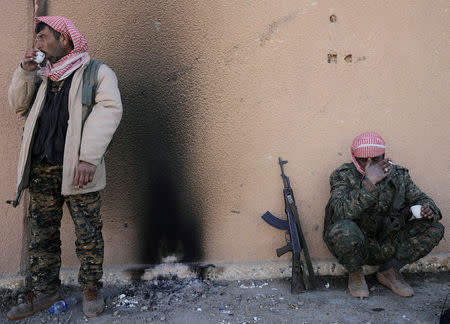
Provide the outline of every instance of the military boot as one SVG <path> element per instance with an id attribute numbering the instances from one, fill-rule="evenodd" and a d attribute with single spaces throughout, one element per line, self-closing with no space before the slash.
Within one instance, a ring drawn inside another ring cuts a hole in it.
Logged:
<path id="1" fill-rule="evenodd" d="M 88 317 L 94 317 L 99 315 L 103 312 L 105 304 L 103 296 L 100 290 L 98 289 L 87 289 L 83 291 L 83 300 L 82 304 L 83 308 L 83 313 Z"/>
<path id="2" fill-rule="evenodd" d="M 399 295 L 404 297 L 408 297 L 413 295 L 413 290 L 411 286 L 407 283 L 401 275 L 398 269 L 390 268 L 390 269 L 377 273 L 377 280 L 383 285 L 391 289 L 395 293 Z"/>
<path id="3" fill-rule="evenodd" d="M 363 273 L 363 269 L 362 268 L 358 270 L 350 273 L 349 274 L 348 287 L 351 295 L 355 297 L 369 297 L 369 292 L 367 284 Z"/>
<path id="4" fill-rule="evenodd" d="M 8 320 L 15 320 L 24 318 L 33 314 L 37 312 L 48 308 L 60 299 L 59 291 L 53 294 L 47 294 L 39 292 L 31 292 L 27 297 L 24 302 L 13 307 L 8 311 L 7 316 Z"/>

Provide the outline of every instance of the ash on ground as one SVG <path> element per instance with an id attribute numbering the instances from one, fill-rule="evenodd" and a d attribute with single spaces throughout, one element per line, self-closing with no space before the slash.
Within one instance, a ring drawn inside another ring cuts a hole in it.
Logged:
<path id="1" fill-rule="evenodd" d="M 413 288 L 416 295 L 406 298 L 397 296 L 377 282 L 374 275 L 366 276 L 370 291 L 370 297 L 366 299 L 353 298 L 348 294 L 346 277 L 318 277 L 319 289 L 295 295 L 290 294 L 290 279 L 242 281 L 229 281 L 223 282 L 192 279 L 187 280 L 167 279 L 135 282 L 128 285 L 108 285 L 103 288 L 106 304 L 105 311 L 101 316 L 89 319 L 84 316 L 81 307 L 81 293 L 77 286 L 61 286 L 61 293 L 64 298 L 75 296 L 78 300 L 77 304 L 62 314 L 51 316 L 45 310 L 13 323 L 117 323 L 123 324 L 132 323 L 254 323 L 369 323 L 438 323 L 443 307 L 449 308 L 450 299 L 445 307 L 444 302 L 450 291 L 450 272 L 434 274 L 403 274 Z M 1 289 L 0 294 L 0 323 L 12 323 L 6 319 L 6 313 L 11 306 L 24 298 L 25 294 L 24 290 L 15 290 Z"/>

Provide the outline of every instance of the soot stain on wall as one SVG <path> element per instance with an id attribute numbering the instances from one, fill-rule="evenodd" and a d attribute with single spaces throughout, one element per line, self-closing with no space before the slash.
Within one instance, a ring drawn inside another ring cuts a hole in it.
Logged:
<path id="1" fill-rule="evenodd" d="M 193 181 L 186 166 L 189 155 L 190 144 L 186 135 L 190 130 L 189 106 L 185 99 L 189 90 L 182 78 L 189 70 L 182 70 L 182 74 L 173 67 L 183 65 L 172 58 L 183 56 L 170 54 L 166 42 L 159 42 L 155 29 L 150 26 L 144 32 L 149 36 L 145 41 L 135 38 L 129 38 L 124 51 L 131 55 L 115 63 L 119 70 L 118 76 L 124 108 L 124 113 L 119 132 L 115 137 L 115 154 L 114 160 L 122 159 L 121 164 L 126 168 L 119 177 L 127 177 L 133 192 L 129 195 L 132 199 L 131 222 L 135 223 L 139 259 L 139 263 L 158 263 L 166 256 L 176 255 L 179 262 L 198 261 L 202 256 L 201 244 L 202 230 L 200 220 L 201 211 L 194 205 L 189 188 Z M 116 31 L 125 35 L 133 30 L 133 26 L 127 25 L 122 26 L 116 25 Z M 143 12 L 143 17 L 137 17 L 136 21 L 147 18 Z"/>
<path id="2" fill-rule="evenodd" d="M 200 243 L 201 234 L 198 217 L 200 213 L 190 202 L 186 197 L 190 196 L 188 189 L 189 176 L 184 164 L 189 154 L 188 146 L 183 135 L 188 127 L 188 119 L 184 118 L 189 108 L 184 105 L 181 96 L 182 89 L 168 82 L 166 77 L 165 80 L 160 79 L 153 82 L 143 82 L 146 86 L 150 86 L 148 98 L 141 104 L 150 111 L 142 121 L 151 132 L 144 135 L 144 145 L 137 157 L 144 162 L 142 171 L 136 175 L 141 184 L 139 197 L 143 203 L 143 208 L 139 222 L 141 226 L 137 227 L 140 232 L 138 237 L 142 238 L 140 255 L 143 263 L 151 263 L 160 262 L 163 257 L 175 254 L 180 261 L 196 261 L 201 258 Z M 141 115 L 133 117 L 140 119 Z"/>
<path id="3" fill-rule="evenodd" d="M 178 118 L 189 110 L 182 102 L 176 92 L 183 91 L 175 86 L 171 91 L 164 90 L 160 93 L 170 99 L 163 104 L 157 100 L 153 100 L 153 105 L 162 105 L 157 109 L 158 113 L 155 119 L 159 125 L 154 141 L 159 142 L 152 145 L 152 149 L 145 158 L 150 172 L 144 191 L 150 198 L 144 196 L 141 198 L 147 201 L 143 221 L 145 231 L 149 229 L 149 235 L 144 235 L 142 254 L 144 262 L 158 261 L 163 257 L 173 254 L 177 256 L 180 261 L 199 261 L 202 255 L 200 247 L 201 232 L 199 216 L 200 212 L 191 202 L 195 199 L 189 199 L 190 195 L 188 182 L 192 181 L 184 164 L 189 154 L 189 145 L 185 141 L 184 135 L 188 119 Z"/>

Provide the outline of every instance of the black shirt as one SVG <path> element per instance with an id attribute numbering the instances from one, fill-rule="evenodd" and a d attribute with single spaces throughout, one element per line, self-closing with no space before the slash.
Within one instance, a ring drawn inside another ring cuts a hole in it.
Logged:
<path id="1" fill-rule="evenodd" d="M 58 82 L 48 81 L 45 103 L 37 122 L 37 126 L 32 149 L 32 162 L 39 161 L 46 159 L 53 165 L 62 165 L 63 163 L 65 140 L 69 116 L 68 107 L 68 98 L 73 74 L 63 80 Z"/>

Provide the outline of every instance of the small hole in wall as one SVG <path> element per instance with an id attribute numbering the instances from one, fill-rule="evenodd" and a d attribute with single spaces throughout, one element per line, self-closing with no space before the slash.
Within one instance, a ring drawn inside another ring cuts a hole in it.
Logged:
<path id="1" fill-rule="evenodd" d="M 336 23 L 337 19 L 337 18 L 334 14 L 330 16 L 330 22 L 332 23 Z"/>
<path id="2" fill-rule="evenodd" d="M 336 65 L 337 61 L 337 54 L 335 53 L 329 53 L 328 56 L 328 63 L 335 63 Z"/>
<path id="3" fill-rule="evenodd" d="M 352 61 L 352 54 L 350 54 L 346 56 L 345 57 L 344 59 L 346 63 L 351 63 Z"/>

